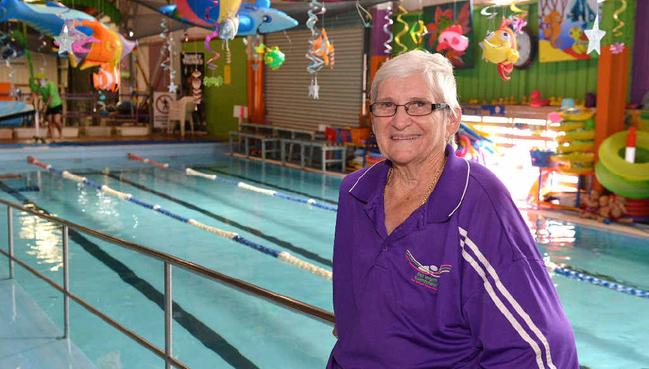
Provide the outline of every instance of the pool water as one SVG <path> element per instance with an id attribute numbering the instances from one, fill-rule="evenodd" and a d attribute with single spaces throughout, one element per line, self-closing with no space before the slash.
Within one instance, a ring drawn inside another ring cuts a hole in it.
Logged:
<path id="1" fill-rule="evenodd" d="M 213 235 L 151 211 L 44 172 L 26 164 L 14 163 L 12 168 L 22 172 L 24 178 L 1 180 L 0 197 L 16 202 L 29 202 L 48 212 L 80 224 L 193 262 L 327 310 L 332 310 L 330 282 L 234 242 Z M 174 268 L 174 352 L 179 360 L 194 368 L 323 368 L 335 341 L 329 325 Z M 118 158 L 84 160 L 54 160 L 49 163 L 59 169 L 74 168 L 73 172 L 200 222 L 236 233 L 263 245 L 283 250 L 330 270 L 336 213 L 246 191 L 229 184 L 182 176 L 178 173 Z M 158 346 L 163 347 L 163 263 L 91 237 L 70 232 L 71 290 Z M 649 368 L 649 354 L 643 350 L 641 342 L 649 342 L 649 301 L 560 276 L 553 276 L 562 301 L 576 333 L 580 362 L 592 369 L 629 368 Z M 553 261 L 617 279 L 638 288 L 649 289 L 649 248 L 647 239 L 614 234 L 530 215 L 529 223 L 543 253 L 549 254 Z M 335 202 L 341 178 L 294 170 L 225 156 L 154 157 L 179 169 L 186 165 L 232 179 L 285 192 L 294 191 L 324 201 Z M 71 339 L 101 368 L 159 368 L 162 361 L 72 303 Z M 58 282 L 62 282 L 60 229 L 31 215 L 14 214 L 16 255 Z M 60 294 L 18 267 L 18 281 L 60 327 L 62 323 L 62 301 Z M 0 211 L 0 229 L 5 229 L 6 212 Z M 0 262 L 0 273 L 5 273 L 6 263 Z"/>

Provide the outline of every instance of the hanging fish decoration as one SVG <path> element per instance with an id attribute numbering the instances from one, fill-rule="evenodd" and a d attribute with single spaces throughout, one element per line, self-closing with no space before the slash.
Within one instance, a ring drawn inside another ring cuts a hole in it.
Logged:
<path id="1" fill-rule="evenodd" d="M 519 58 L 519 54 L 517 48 L 517 44 L 515 36 L 508 24 L 507 20 L 503 19 L 502 23 L 496 31 L 489 33 L 485 39 L 479 44 L 483 51 L 483 58 L 489 62 L 497 64 L 498 72 L 500 76 L 503 80 L 509 80 L 513 69 L 513 65 Z"/>

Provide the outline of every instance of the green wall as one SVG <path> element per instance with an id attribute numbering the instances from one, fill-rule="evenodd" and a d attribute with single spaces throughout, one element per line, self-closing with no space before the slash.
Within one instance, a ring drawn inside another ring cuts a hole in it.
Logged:
<path id="1" fill-rule="evenodd" d="M 501 81 L 495 65 L 481 60 L 482 50 L 476 44 L 476 65 L 470 69 L 456 69 L 459 98 L 462 102 L 474 99 L 485 101 L 512 96 L 520 100 L 523 95 L 528 95 L 537 88 L 544 97 L 557 96 L 583 99 L 586 93 L 597 91 L 597 59 L 564 62 L 538 63 L 538 53 L 530 66 L 525 70 L 514 69 L 510 81 Z M 636 0 L 627 0 L 627 9 L 619 16 L 625 23 L 622 37 L 613 37 L 611 30 L 618 24 L 613 18 L 614 10 L 620 7 L 621 1 L 606 1 L 600 15 L 600 29 L 608 31 L 602 42 L 602 46 L 621 41 L 632 50 L 635 21 Z M 471 42 L 477 44 L 486 36 L 487 30 L 496 28 L 499 23 L 480 14 L 481 7 L 473 10 L 474 37 Z M 538 4 L 530 4 L 529 26 L 535 35 L 538 35 Z M 414 24 L 418 18 L 419 14 L 411 13 L 403 19 L 410 24 Z M 415 46 L 409 43 L 409 37 L 403 36 L 400 41 L 411 49 Z M 508 8 L 500 8 L 497 16 L 512 14 Z M 402 27 L 395 19 L 393 34 L 398 34 Z M 632 59 L 632 51 L 629 56 L 630 64 Z M 631 65 L 629 65 L 629 77 L 631 74 Z M 392 49 L 399 49 L 394 44 Z"/>
<path id="2" fill-rule="evenodd" d="M 212 136 L 223 139 L 227 138 L 229 131 L 238 129 L 238 119 L 233 117 L 233 105 L 247 105 L 247 60 L 246 49 L 241 37 L 229 42 L 232 57 L 231 64 L 231 85 L 224 84 L 220 87 L 209 87 L 203 86 L 203 100 L 208 133 Z M 221 41 L 212 41 L 211 47 L 222 55 L 216 62 L 217 69 L 211 70 L 205 65 L 205 73 L 208 77 L 223 76 L 225 63 L 225 50 L 221 50 Z M 203 40 L 184 43 L 182 48 L 183 52 L 204 52 L 204 61 L 209 60 L 213 55 L 205 50 Z"/>

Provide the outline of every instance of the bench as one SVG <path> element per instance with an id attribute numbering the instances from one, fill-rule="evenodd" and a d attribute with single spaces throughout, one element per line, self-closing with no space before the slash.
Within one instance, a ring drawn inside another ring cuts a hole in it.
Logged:
<path id="1" fill-rule="evenodd" d="M 236 137 L 240 147 L 242 141 L 244 145 L 244 152 L 246 156 L 250 156 L 250 141 L 259 141 L 261 146 L 261 157 L 264 161 L 270 153 L 276 153 L 280 152 L 279 146 L 280 142 L 280 138 L 252 133 L 248 133 L 240 131 L 229 131 L 229 141 L 231 150 L 231 154 L 235 152 L 234 142 Z"/>
<path id="2" fill-rule="evenodd" d="M 307 159 L 306 148 L 310 148 L 308 159 L 310 165 L 312 165 L 313 159 L 313 148 L 319 148 L 321 152 L 321 170 L 326 172 L 328 164 L 340 164 L 342 173 L 344 173 L 346 168 L 346 146 L 332 145 L 325 141 L 304 140 L 284 138 L 280 138 L 280 156 L 282 164 L 285 164 L 287 160 L 289 160 L 292 154 L 289 149 L 287 153 L 287 145 L 290 149 L 294 145 L 299 146 L 300 154 L 300 164 L 303 169 Z M 333 158 L 329 159 L 327 157 L 327 153 L 333 152 Z M 339 158 L 336 153 L 340 153 Z"/>

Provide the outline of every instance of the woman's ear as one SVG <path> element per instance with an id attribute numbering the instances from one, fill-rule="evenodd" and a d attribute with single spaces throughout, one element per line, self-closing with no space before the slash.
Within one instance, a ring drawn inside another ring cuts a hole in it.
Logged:
<path id="1" fill-rule="evenodd" d="M 456 134 L 459 129 L 461 121 L 462 113 L 462 111 L 460 107 L 458 107 L 453 110 L 455 114 L 449 113 L 448 116 L 447 129 L 446 136 L 449 138 L 454 135 Z"/>

